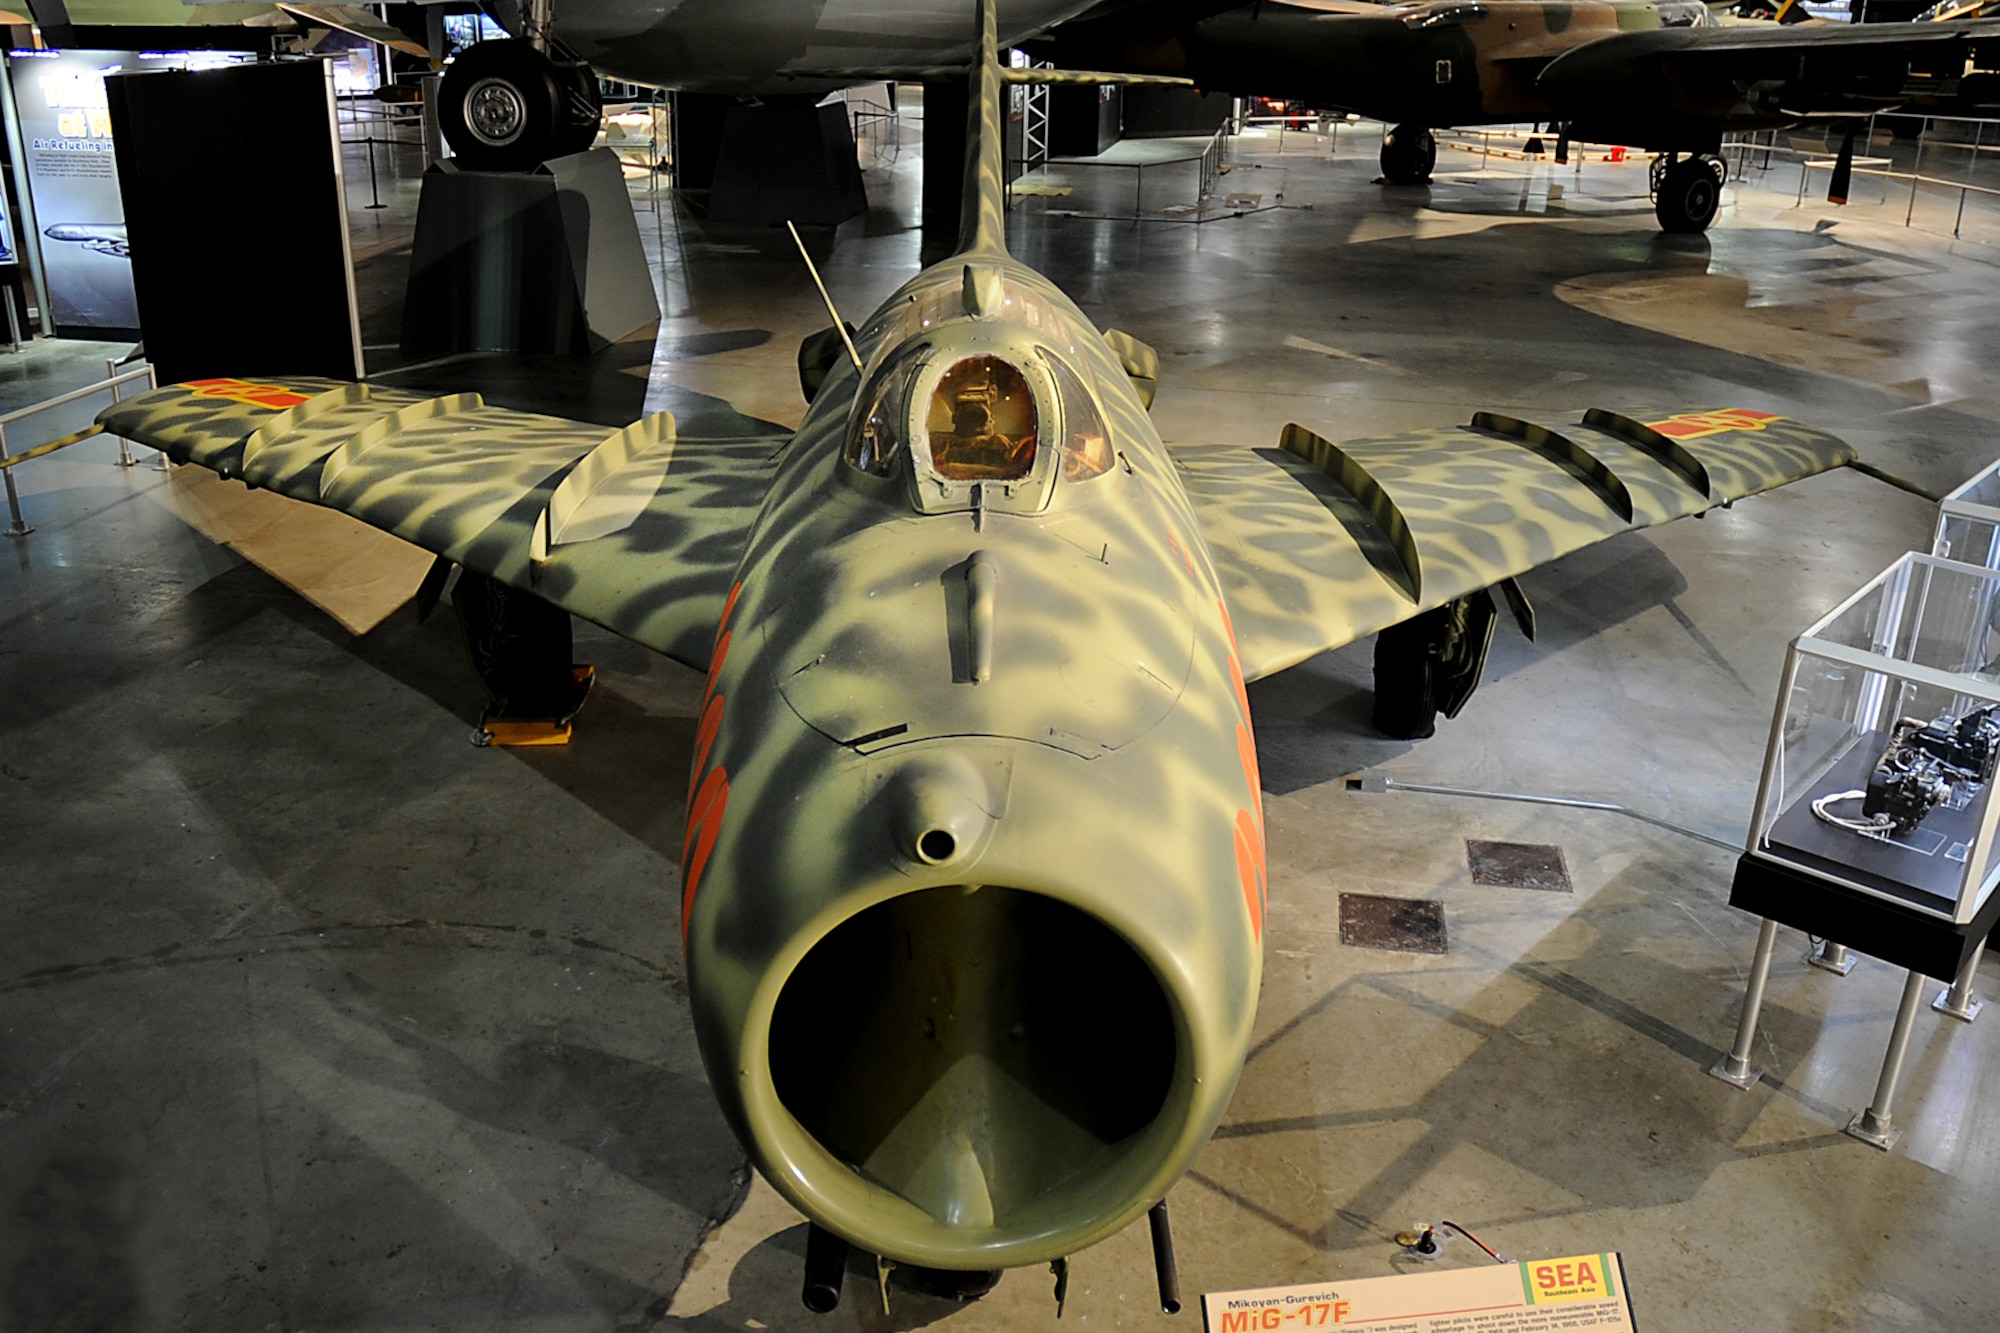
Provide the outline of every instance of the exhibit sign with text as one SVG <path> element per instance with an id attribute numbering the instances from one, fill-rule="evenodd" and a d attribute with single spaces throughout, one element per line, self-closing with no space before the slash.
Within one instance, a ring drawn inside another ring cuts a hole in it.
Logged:
<path id="1" fill-rule="evenodd" d="M 99 50 L 14 50 L 8 57 L 35 220 L 39 228 L 51 312 L 60 333 L 136 337 L 140 323 L 134 290 L 125 217 L 116 169 L 104 76 L 122 71 L 182 68 L 191 64 L 234 63 L 244 57 L 236 53 L 130 52 Z"/>
<path id="2" fill-rule="evenodd" d="M 1386 1277 L 1204 1294 L 1202 1305 L 1205 1333 L 1289 1333 L 1304 1329 L 1366 1328 L 1378 1333 L 1634 1333 L 1619 1253 L 1605 1253 Z"/>
<path id="3" fill-rule="evenodd" d="M 16 51 L 10 59 L 29 184 L 40 229 L 51 312 L 60 331 L 136 330 L 139 324 L 103 79 L 106 72 L 138 64 L 137 53 L 106 51 Z"/>
<path id="4" fill-rule="evenodd" d="M 4 189 L 0 189 L 0 267 L 12 266 L 20 263 L 20 253 L 17 247 L 12 214 Z"/>

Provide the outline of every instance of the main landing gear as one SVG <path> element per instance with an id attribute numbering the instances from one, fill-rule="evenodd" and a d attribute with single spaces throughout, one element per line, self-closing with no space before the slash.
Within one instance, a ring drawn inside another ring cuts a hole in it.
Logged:
<path id="1" fill-rule="evenodd" d="M 1395 185 L 1412 185 L 1428 183 L 1436 158 L 1436 140 L 1431 130 L 1422 126 L 1405 124 L 1395 126 L 1385 133 L 1380 153 L 1380 165 L 1385 181 Z"/>
<path id="2" fill-rule="evenodd" d="M 462 51 L 445 71 L 440 88 L 440 125 L 461 165 L 476 171 L 526 171 L 551 158 L 585 151 L 592 145 L 600 123 L 602 106 L 595 73 L 586 62 L 543 52 L 525 38 L 484 41 Z"/>
<path id="3" fill-rule="evenodd" d="M 1652 168 L 1652 185 L 1657 219 L 1663 230 L 1670 233 L 1693 234 L 1705 231 L 1718 212 L 1721 189 L 1727 178 L 1727 165 L 1719 155 L 1710 153 L 1680 157 L 1668 152 L 1655 159 Z"/>

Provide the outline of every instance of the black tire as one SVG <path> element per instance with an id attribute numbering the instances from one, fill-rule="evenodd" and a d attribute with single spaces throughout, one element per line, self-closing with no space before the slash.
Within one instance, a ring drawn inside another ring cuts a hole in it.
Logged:
<path id="1" fill-rule="evenodd" d="M 467 657 L 490 699 L 485 717 L 556 718 L 571 716 L 581 704 L 588 688 L 580 684 L 573 670 L 571 619 L 567 612 L 538 597 L 469 570 L 462 570 L 451 596 Z"/>
<path id="2" fill-rule="evenodd" d="M 523 38 L 481 42 L 462 51 L 445 71 L 440 88 L 440 125 L 461 165 L 471 170 L 524 171 L 566 151 L 562 132 L 567 121 L 568 82 L 548 57 Z"/>
<path id="3" fill-rule="evenodd" d="M 1435 648 L 1444 627 L 1444 612 L 1439 608 L 1380 631 L 1375 645 L 1373 726 L 1384 735 L 1400 739 L 1421 739 L 1433 736 L 1438 709 Z"/>
<path id="4" fill-rule="evenodd" d="M 597 75 L 589 63 L 573 62 L 556 66 L 563 93 L 562 117 L 563 123 L 558 133 L 558 155 L 586 152 L 593 146 L 602 122 L 602 98 Z"/>
<path id="5" fill-rule="evenodd" d="M 1385 133 L 1380 154 L 1380 164 L 1385 180 L 1394 185 L 1414 185 L 1428 182 L 1436 159 L 1436 139 L 1428 128 L 1414 125 L 1397 125 Z"/>
<path id="6" fill-rule="evenodd" d="M 1697 234 L 1706 230 L 1718 211 L 1721 186 L 1709 164 L 1699 159 L 1688 159 L 1671 164 L 1662 175 L 1655 198 L 1656 216 L 1663 231 L 1676 234 Z"/>

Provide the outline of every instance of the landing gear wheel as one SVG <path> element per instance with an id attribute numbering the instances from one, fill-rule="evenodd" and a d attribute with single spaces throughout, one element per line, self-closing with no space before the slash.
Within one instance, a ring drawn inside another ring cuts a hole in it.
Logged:
<path id="1" fill-rule="evenodd" d="M 1372 723 L 1379 732 L 1398 739 L 1422 739 L 1434 735 L 1438 707 L 1435 648 L 1445 631 L 1445 612 L 1441 607 L 1385 629 L 1378 635 L 1374 657 L 1374 703 Z"/>
<path id="2" fill-rule="evenodd" d="M 580 61 L 556 66 L 563 93 L 563 126 L 557 155 L 585 152 L 593 146 L 602 123 L 602 98 L 596 73 L 589 64 Z"/>
<path id="3" fill-rule="evenodd" d="M 523 38 L 479 42 L 458 55 L 446 71 L 440 87 L 440 124 L 462 166 L 473 170 L 526 171 L 553 157 L 586 150 L 596 135 L 601 108 L 595 78 L 588 66 L 577 62 L 556 63 Z"/>
<path id="4" fill-rule="evenodd" d="M 1425 127 L 1412 125 L 1397 125 L 1385 134 L 1380 154 L 1380 166 L 1386 181 L 1396 185 L 1414 185 L 1428 182 L 1436 159 L 1436 141 L 1431 131 Z"/>
<path id="5" fill-rule="evenodd" d="M 1656 216 L 1664 232 L 1680 234 L 1697 234 L 1706 230 L 1718 211 L 1721 187 L 1716 173 L 1708 162 L 1697 157 L 1670 163 L 1661 173 L 1655 199 Z"/>

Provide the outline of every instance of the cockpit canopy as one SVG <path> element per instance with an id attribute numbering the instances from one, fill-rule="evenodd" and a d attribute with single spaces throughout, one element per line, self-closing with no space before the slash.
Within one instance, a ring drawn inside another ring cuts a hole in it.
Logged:
<path id="1" fill-rule="evenodd" d="M 931 468 L 948 481 L 1017 481 L 1030 475 L 1037 454 L 1038 416 L 1034 396 L 1023 374 L 1007 361 L 996 356 L 984 355 L 958 360 L 943 373 L 930 397 L 927 426 Z"/>
<path id="2" fill-rule="evenodd" d="M 1038 513 L 1048 505 L 1057 483 L 1082 483 L 1110 472 L 1115 457 L 1095 395 L 1070 360 L 1039 340 L 1021 337 L 1018 326 L 960 322 L 925 331 L 889 355 L 863 388 L 843 452 L 844 462 L 858 473 L 882 479 L 907 474 L 916 506 L 927 514 L 979 507 L 1014 513 Z"/>

